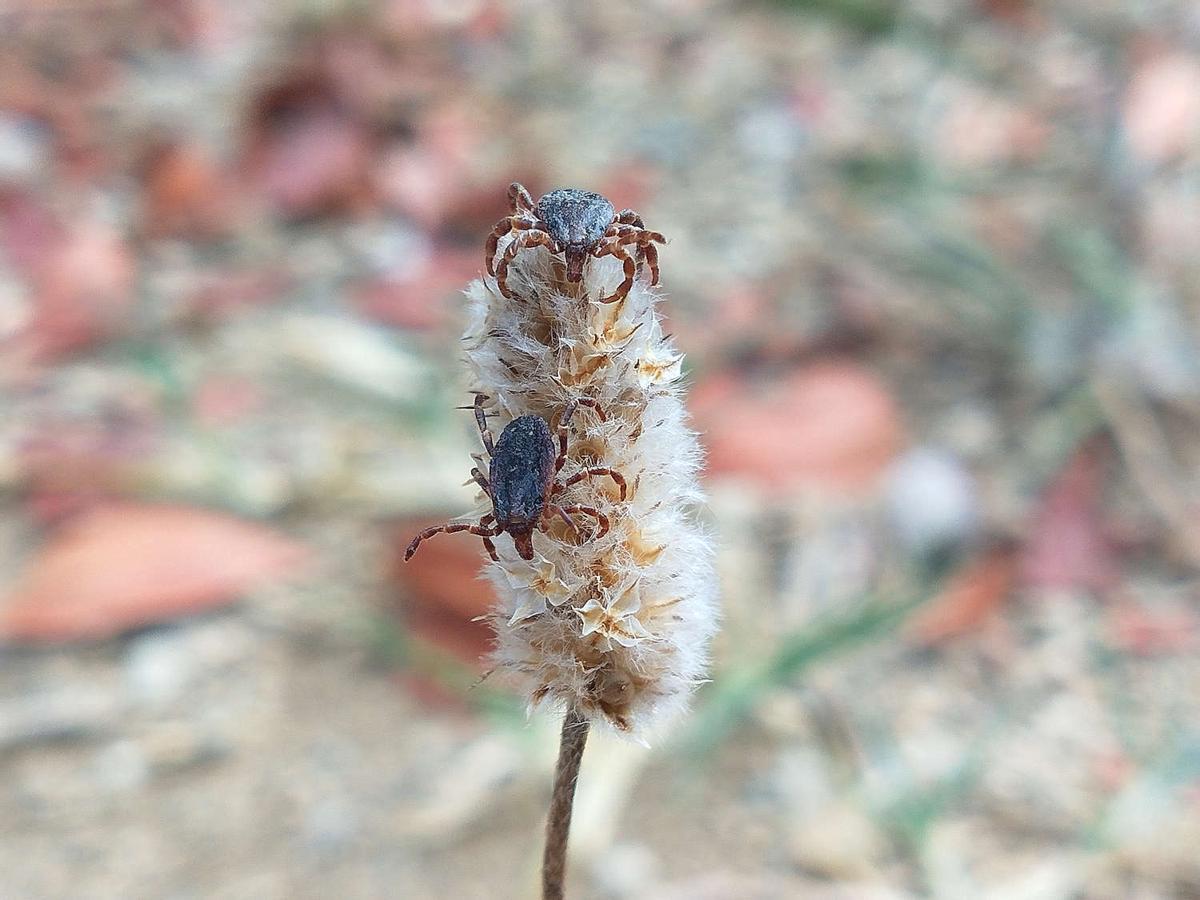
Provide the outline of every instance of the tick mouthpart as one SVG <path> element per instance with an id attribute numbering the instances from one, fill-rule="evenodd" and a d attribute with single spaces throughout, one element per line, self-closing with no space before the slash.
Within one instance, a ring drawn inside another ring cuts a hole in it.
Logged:
<path id="1" fill-rule="evenodd" d="M 532 560 L 534 557 L 534 553 L 532 541 L 532 530 L 510 530 L 515 549 L 520 557 L 525 560 Z"/>
<path id="2" fill-rule="evenodd" d="M 565 249 L 566 271 L 566 278 L 569 283 L 579 283 L 582 279 L 584 262 L 587 254 L 586 248 L 581 247 L 568 247 Z"/>

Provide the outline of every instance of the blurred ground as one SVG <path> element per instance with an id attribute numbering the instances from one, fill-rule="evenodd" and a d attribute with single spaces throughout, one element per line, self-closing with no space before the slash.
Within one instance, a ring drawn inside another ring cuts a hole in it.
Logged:
<path id="1" fill-rule="evenodd" d="M 241 2 L 116 2 L 11 4 L 0 15 L 0 897 L 531 897 L 554 747 L 554 722 L 532 721 L 489 682 L 470 690 L 487 637 L 470 619 L 486 606 L 476 542 L 442 537 L 403 571 L 395 555 L 420 524 L 466 510 L 473 436 L 455 356 L 461 287 L 480 271 L 484 233 L 503 213 L 507 182 L 597 188 L 671 237 L 662 264 L 672 330 L 688 353 L 695 417 L 705 436 L 725 613 L 713 680 L 676 736 L 649 751 L 600 738 L 588 749 L 575 828 L 574 896 L 601 898 L 1183 898 L 1200 896 L 1200 362 L 1200 14 L 1193 3 L 825 0 L 749 3 Z"/>

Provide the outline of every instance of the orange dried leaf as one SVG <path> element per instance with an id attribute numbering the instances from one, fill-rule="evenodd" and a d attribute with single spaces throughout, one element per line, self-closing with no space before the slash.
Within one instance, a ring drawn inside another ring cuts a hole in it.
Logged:
<path id="1" fill-rule="evenodd" d="M 767 385 L 751 384 L 747 379 L 719 378 L 700 385 L 695 392 L 693 407 L 708 448 L 709 471 L 714 474 L 733 474 L 748 477 L 771 487 L 822 487 L 847 492 L 866 489 L 874 484 L 903 445 L 903 434 L 898 409 L 891 391 L 873 373 L 849 361 L 827 361 L 806 366 L 789 377 Z"/>
<path id="2" fill-rule="evenodd" d="M 935 644 L 976 631 L 997 611 L 1011 594 L 1016 572 L 1016 556 L 1012 550 L 1007 548 L 994 550 L 970 562 L 954 575 L 938 597 L 932 600 L 910 625 L 909 634 L 916 641 L 923 644 Z"/>
<path id="3" fill-rule="evenodd" d="M 0 607 L 0 638 L 43 642 L 106 638 L 126 630 L 229 604 L 250 588 L 294 574 L 308 556 L 303 545 L 269 528 L 219 513 L 188 507 L 117 505 L 97 509 L 63 527 L 33 558 L 22 579 Z"/>
<path id="4" fill-rule="evenodd" d="M 237 197 L 228 178 L 200 147 L 191 144 L 179 143 L 156 147 L 145 164 L 142 217 L 148 232 L 153 235 L 207 236 L 224 232 L 231 224 L 231 214 L 237 202 Z"/>

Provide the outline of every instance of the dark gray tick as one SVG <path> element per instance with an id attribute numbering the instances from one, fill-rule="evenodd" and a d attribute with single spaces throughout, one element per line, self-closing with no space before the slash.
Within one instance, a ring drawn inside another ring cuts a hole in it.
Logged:
<path id="1" fill-rule="evenodd" d="M 507 284 L 508 269 L 517 252 L 542 245 L 552 253 L 564 255 L 566 281 L 581 282 L 585 258 L 611 255 L 623 261 L 624 279 L 612 295 L 600 299 L 601 304 L 623 300 L 633 285 L 637 264 L 628 247 L 632 245 L 638 258 L 648 263 L 651 269 L 651 284 L 658 284 L 659 273 L 656 243 L 666 243 L 661 233 L 646 230 L 642 218 L 630 208 L 615 214 L 613 203 L 598 193 L 571 188 L 553 189 L 534 203 L 530 194 L 521 184 L 514 182 L 509 189 L 509 201 L 512 212 L 495 226 L 487 241 L 485 259 L 488 274 L 495 276 L 500 293 L 511 300 L 514 296 Z M 506 248 L 497 267 L 495 263 L 499 239 L 513 231 L 518 232 Z"/>
<path id="2" fill-rule="evenodd" d="M 532 534 L 534 530 L 546 530 L 554 516 L 559 516 L 575 531 L 576 527 L 569 513 L 581 513 L 595 517 L 600 529 L 596 539 L 609 531 L 608 517 L 591 505 L 564 505 L 552 502 L 555 497 L 579 482 L 596 475 L 609 477 L 618 485 L 621 501 L 626 498 L 626 482 L 619 473 L 609 468 L 588 467 L 564 481 L 558 481 L 557 476 L 566 461 L 569 423 L 579 405 L 591 407 L 602 422 L 606 419 L 599 405 L 589 398 L 574 398 L 564 410 L 557 428 L 557 455 L 550 425 L 539 416 L 529 415 L 513 419 L 504 429 L 494 446 L 486 421 L 483 395 L 477 395 L 473 409 L 484 446 L 491 459 L 489 475 L 476 468 L 471 469 L 472 479 L 481 487 L 492 503 L 492 513 L 482 517 L 477 524 L 457 523 L 430 527 L 419 533 L 406 550 L 405 561 L 411 559 L 422 541 L 438 533 L 468 532 L 480 536 L 491 558 L 499 561 L 492 539 L 502 533 L 510 534 L 520 558 L 533 559 Z"/>
<path id="3" fill-rule="evenodd" d="M 565 248 L 568 260 L 568 280 L 577 281 L 581 275 L 583 255 L 586 250 L 598 243 L 615 219 L 615 210 L 611 202 L 598 193 L 576 189 L 568 188 L 554 190 L 540 197 L 533 211 L 546 226 L 546 231 L 557 243 Z M 578 259 L 579 271 L 573 272 L 570 263 L 572 259 Z"/>

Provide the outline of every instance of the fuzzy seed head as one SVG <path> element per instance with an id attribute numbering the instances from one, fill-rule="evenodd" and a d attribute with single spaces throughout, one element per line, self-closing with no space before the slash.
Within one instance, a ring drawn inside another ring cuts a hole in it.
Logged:
<path id="1" fill-rule="evenodd" d="M 496 635 L 495 666 L 526 695 L 530 704 L 574 708 L 595 721 L 642 740 L 683 710 L 694 687 L 704 679 L 717 614 L 711 540 L 695 519 L 703 498 L 697 478 L 702 456 L 682 403 L 682 356 L 663 333 L 647 271 L 640 271 L 625 300 L 601 305 L 624 276 L 612 257 L 587 259 L 580 282 L 573 282 L 563 260 L 539 248 L 519 252 L 507 272 L 512 299 L 502 296 L 493 279 L 477 280 L 467 290 L 469 324 L 464 341 L 474 391 L 488 396 L 491 421 L 500 425 L 534 415 L 555 428 L 570 400 L 584 397 L 599 403 L 605 418 L 581 404 L 570 422 L 567 462 L 555 479 L 561 483 L 589 469 L 609 468 L 623 475 L 628 490 L 623 501 L 616 481 L 604 475 L 587 476 L 552 498 L 558 506 L 591 506 L 607 517 L 611 527 L 603 537 L 590 517 L 574 513 L 575 530 L 559 520 L 532 535 L 532 559 L 523 559 L 505 536 L 496 540 L 500 561 L 486 568 L 500 600 L 490 619 Z"/>

